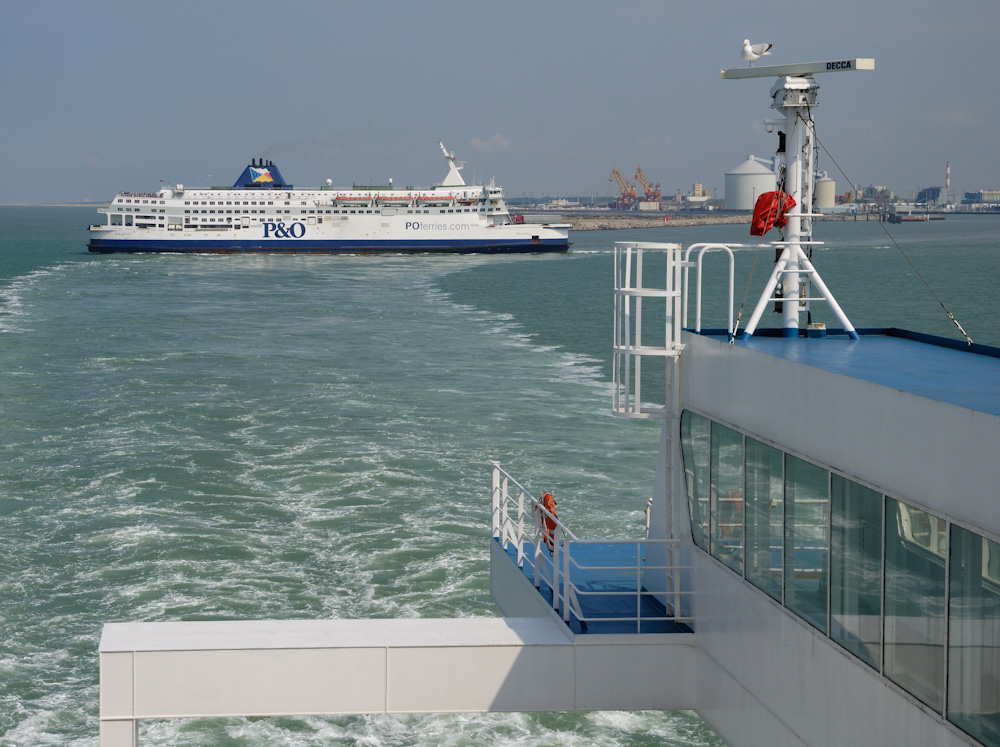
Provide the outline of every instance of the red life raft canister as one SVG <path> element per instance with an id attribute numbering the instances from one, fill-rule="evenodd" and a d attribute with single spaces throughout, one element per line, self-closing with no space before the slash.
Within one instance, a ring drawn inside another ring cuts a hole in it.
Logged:
<path id="1" fill-rule="evenodd" d="M 773 227 L 783 228 L 786 223 L 785 213 L 797 204 L 791 195 L 779 190 L 762 193 L 757 200 L 754 209 L 750 232 L 751 236 L 762 236 Z"/>

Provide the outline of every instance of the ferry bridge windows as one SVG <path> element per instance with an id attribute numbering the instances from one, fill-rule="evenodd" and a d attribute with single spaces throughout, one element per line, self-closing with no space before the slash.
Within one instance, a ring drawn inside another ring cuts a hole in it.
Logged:
<path id="1" fill-rule="evenodd" d="M 881 662 L 882 539 L 882 497 L 880 493 L 835 474 L 831 477 L 831 592 L 830 637 L 874 668 L 880 668 Z"/>
<path id="2" fill-rule="evenodd" d="M 747 436 L 746 441 L 746 484 L 745 489 L 746 579 L 777 600 L 782 601 L 782 575 L 784 536 L 784 454 L 779 450 Z"/>
<path id="3" fill-rule="evenodd" d="M 886 498 L 885 517 L 884 674 L 935 710 L 941 711 L 944 705 L 943 678 L 945 635 L 945 564 L 946 544 L 945 523 L 943 519 L 890 498 Z"/>
<path id="4" fill-rule="evenodd" d="M 708 419 L 689 411 L 683 411 L 681 425 L 684 468 L 687 490 L 692 537 L 695 544 L 708 552 L 710 508 L 709 504 L 710 486 L 709 474 L 710 436 L 711 423 Z"/>
<path id="5" fill-rule="evenodd" d="M 1000 544 L 912 506 L 687 410 L 681 416 L 681 444 L 693 542 L 819 630 L 862 661 L 985 744 L 1000 747 Z M 742 488 L 742 528 L 733 491 Z"/>
<path id="6" fill-rule="evenodd" d="M 960 728 L 988 745 L 1000 745 L 1000 544 L 953 525 L 950 534 L 948 660 L 949 664 L 948 691 L 948 718 Z"/>
<path id="7" fill-rule="evenodd" d="M 785 456 L 785 497 L 784 600 L 787 607 L 822 631 L 827 631 L 827 518 L 829 473 L 820 467 L 790 455 Z"/>
<path id="8" fill-rule="evenodd" d="M 743 467 L 744 463 L 742 434 L 718 424 L 712 424 L 711 431 L 710 503 L 711 553 L 735 571 L 742 573 L 743 554 Z"/>

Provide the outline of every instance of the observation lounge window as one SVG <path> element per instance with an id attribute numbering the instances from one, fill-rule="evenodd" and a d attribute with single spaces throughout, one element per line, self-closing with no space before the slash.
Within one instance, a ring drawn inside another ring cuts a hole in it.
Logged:
<path id="1" fill-rule="evenodd" d="M 784 597 L 786 606 L 821 631 L 827 631 L 827 538 L 829 491 L 829 474 L 825 469 L 790 455 L 785 456 L 785 498 Z"/>
<path id="2" fill-rule="evenodd" d="M 681 445 L 693 543 L 822 632 L 835 643 L 985 745 L 1000 747 L 1000 543 L 915 507 L 691 411 L 681 415 Z M 741 483 L 745 500 L 742 528 L 731 497 Z"/>
<path id="3" fill-rule="evenodd" d="M 881 635 L 879 630 L 882 610 L 882 494 L 838 475 L 831 475 L 831 591 L 830 637 L 843 647 L 876 669 L 881 665 Z"/>
<path id="4" fill-rule="evenodd" d="M 949 667 L 948 692 L 948 718 L 961 729 L 988 745 L 1000 745 L 1000 544 L 953 525 L 951 534 L 949 574 L 950 580 L 948 663 Z"/>
<path id="5" fill-rule="evenodd" d="M 782 573 L 784 538 L 784 454 L 779 450 L 747 436 L 746 445 L 746 579 L 778 601 L 782 600 Z"/>
<path id="6" fill-rule="evenodd" d="M 945 584 L 945 558 L 946 546 L 945 523 L 941 518 L 887 497 L 885 513 L 885 563 L 884 674 L 927 705 L 940 712 L 944 706 Z"/>
<path id="7" fill-rule="evenodd" d="M 719 424 L 711 424 L 711 488 L 710 492 L 711 528 L 711 553 L 738 573 L 742 573 L 743 555 L 743 472 L 744 462 L 742 434 Z"/>
<path id="8" fill-rule="evenodd" d="M 709 468 L 710 422 L 707 418 L 685 410 L 682 414 L 681 426 L 685 476 L 693 541 L 704 550 L 708 550 L 710 511 L 709 501 L 710 489 Z"/>

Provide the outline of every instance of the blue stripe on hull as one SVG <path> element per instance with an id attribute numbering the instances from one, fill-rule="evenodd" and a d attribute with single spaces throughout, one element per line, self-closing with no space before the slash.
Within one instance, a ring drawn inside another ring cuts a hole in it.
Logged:
<path id="1" fill-rule="evenodd" d="M 93 238 L 87 248 L 92 253 L 204 253 L 227 254 L 256 253 L 289 254 L 382 254 L 451 253 L 521 253 L 566 252 L 569 246 L 569 240 L 557 239 L 497 243 L 457 241 L 433 241 L 416 243 L 375 241 L 352 241 L 332 240 L 313 242 L 278 240 L 263 242 L 259 240 L 209 240 L 199 239 L 166 241 L 160 240 L 109 240 Z"/>

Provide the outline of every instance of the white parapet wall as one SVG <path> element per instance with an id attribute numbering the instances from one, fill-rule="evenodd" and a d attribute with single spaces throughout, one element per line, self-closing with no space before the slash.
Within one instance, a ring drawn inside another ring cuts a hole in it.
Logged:
<path id="1" fill-rule="evenodd" d="M 695 650 L 692 635 L 574 636 L 558 619 L 530 618 L 124 623 L 105 624 L 100 645 L 100 723 L 102 747 L 135 747 L 140 719 L 448 712 L 693 709 Z"/>

